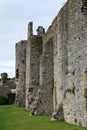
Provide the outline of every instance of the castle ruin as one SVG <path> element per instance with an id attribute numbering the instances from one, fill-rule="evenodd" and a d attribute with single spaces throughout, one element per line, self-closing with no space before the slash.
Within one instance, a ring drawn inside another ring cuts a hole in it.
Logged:
<path id="1" fill-rule="evenodd" d="M 35 115 L 52 115 L 52 120 L 63 120 L 69 123 L 83 126 L 87 128 L 87 0 L 68 0 L 64 6 L 63 6 L 58 14 L 53 21 L 46 33 L 44 28 L 40 25 L 37 29 L 37 35 L 33 35 L 33 22 L 30 22 L 28 26 L 28 35 L 27 40 L 22 40 L 16 44 L 16 80 L 17 84 L 16 93 L 16 105 L 30 110 L 30 114 Z"/>

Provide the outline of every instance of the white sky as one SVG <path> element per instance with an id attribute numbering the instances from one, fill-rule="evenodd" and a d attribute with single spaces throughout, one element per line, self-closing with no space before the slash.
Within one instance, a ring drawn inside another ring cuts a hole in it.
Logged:
<path id="1" fill-rule="evenodd" d="M 36 30 L 38 26 L 43 26 L 47 31 L 47 27 L 48 28 L 55 17 L 60 9 L 64 4 L 67 0 L 0 0 L 0 74 L 4 72 L 7 72 L 10 78 L 15 76 L 15 43 L 16 43 L 21 40 L 26 40 L 27 38 L 27 26 L 29 21 L 33 21 L 34 26 L 34 30 Z"/>

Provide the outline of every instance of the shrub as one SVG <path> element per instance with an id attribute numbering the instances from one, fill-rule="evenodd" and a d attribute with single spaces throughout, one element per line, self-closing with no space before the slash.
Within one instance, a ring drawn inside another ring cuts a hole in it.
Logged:
<path id="1" fill-rule="evenodd" d="M 9 103 L 9 105 L 14 103 L 15 99 L 15 94 L 11 93 L 9 93 L 5 95 L 0 95 L 0 105 L 8 105 Z"/>
<path id="2" fill-rule="evenodd" d="M 0 105 L 4 105 L 8 104 L 8 99 L 7 95 L 3 96 L 5 95 L 0 95 Z"/>
<path id="3" fill-rule="evenodd" d="M 8 99 L 8 103 L 9 105 L 14 103 L 15 101 L 15 94 L 11 93 L 8 93 L 7 95 Z"/>

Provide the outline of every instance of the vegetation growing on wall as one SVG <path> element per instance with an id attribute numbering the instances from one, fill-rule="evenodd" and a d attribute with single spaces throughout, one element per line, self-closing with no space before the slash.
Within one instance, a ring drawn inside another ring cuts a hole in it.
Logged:
<path id="1" fill-rule="evenodd" d="M 87 98 L 87 87 L 85 90 L 85 98 Z"/>
<path id="2" fill-rule="evenodd" d="M 75 86 L 71 87 L 73 88 L 67 88 L 64 93 L 64 98 L 66 95 L 66 93 L 74 94 L 75 96 Z"/>
<path id="3" fill-rule="evenodd" d="M 85 103 L 85 108 L 87 111 L 87 103 Z"/>

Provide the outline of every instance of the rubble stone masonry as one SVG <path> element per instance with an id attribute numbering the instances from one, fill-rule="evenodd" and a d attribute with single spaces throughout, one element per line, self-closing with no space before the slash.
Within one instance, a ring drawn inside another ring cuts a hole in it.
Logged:
<path id="1" fill-rule="evenodd" d="M 28 28 L 28 36 L 27 40 L 21 41 L 16 44 L 16 78 L 17 82 L 16 97 L 16 102 L 17 106 L 23 106 L 30 110 L 30 114 L 35 115 L 52 115 L 51 121 L 58 120 L 63 120 L 69 123 L 79 125 L 86 127 L 87 127 L 87 0 L 68 0 L 65 4 L 61 9 L 58 14 L 53 21 L 51 25 L 45 33 L 45 29 L 41 26 L 38 27 L 37 31 L 37 35 L 33 35 L 33 23 L 31 22 L 29 23 Z"/>

